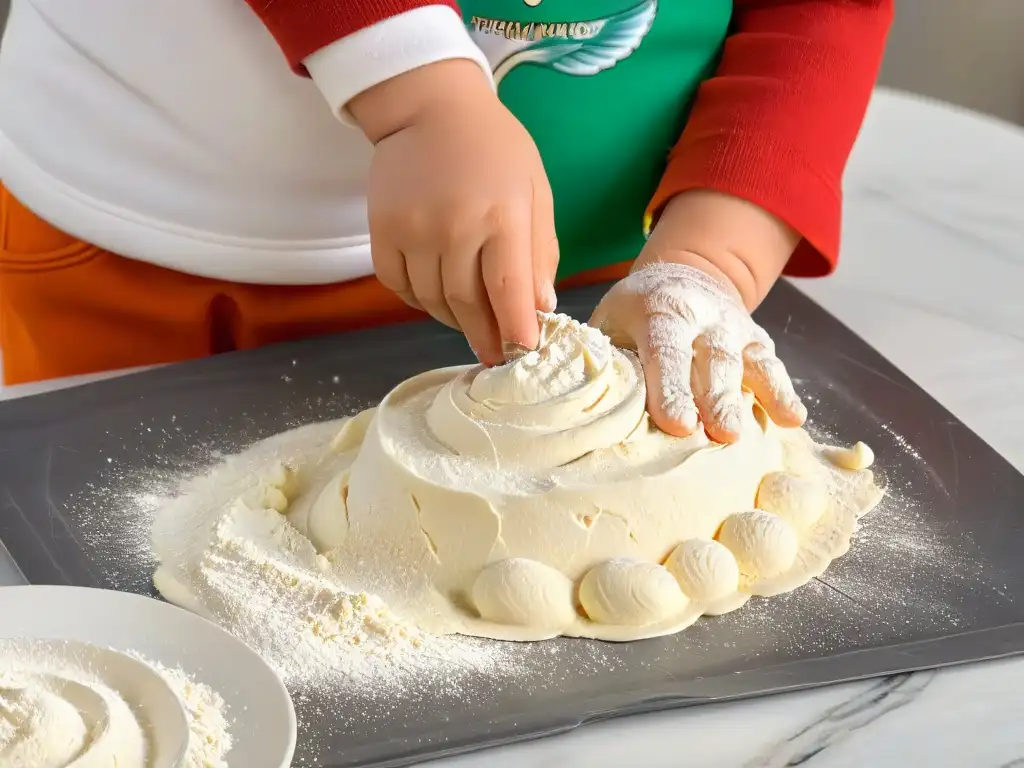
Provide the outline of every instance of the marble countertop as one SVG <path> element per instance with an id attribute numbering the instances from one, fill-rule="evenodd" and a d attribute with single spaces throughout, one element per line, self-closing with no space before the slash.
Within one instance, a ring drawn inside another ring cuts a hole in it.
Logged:
<path id="1" fill-rule="evenodd" d="M 879 89 L 873 101 L 847 175 L 843 264 L 829 280 L 800 281 L 797 285 L 874 346 L 1024 472 L 1024 400 L 1014 394 L 1024 376 L 1024 130 L 941 104 Z M 1023 658 L 892 677 L 761 699 L 621 719 L 585 727 L 564 735 L 436 762 L 438 768 L 498 768 L 556 766 L 686 768 L 814 766 L 820 768 L 905 765 L 996 767 L 1024 766 L 1024 696 Z M 63 383 L 0 390 L 2 399 L 69 384 Z"/>

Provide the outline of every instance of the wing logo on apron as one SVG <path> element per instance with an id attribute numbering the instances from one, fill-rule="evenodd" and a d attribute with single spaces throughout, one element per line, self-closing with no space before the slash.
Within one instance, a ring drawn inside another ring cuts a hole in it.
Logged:
<path id="1" fill-rule="evenodd" d="M 658 0 L 645 0 L 636 6 L 605 18 L 583 21 L 561 22 L 526 22 L 473 16 L 469 23 L 470 32 L 491 63 L 496 83 L 500 83 L 511 71 L 522 65 L 539 66 L 572 76 L 592 76 L 612 68 L 635 52 L 650 30 L 657 13 Z M 530 7 L 538 6 L 542 0 L 523 0 Z"/>

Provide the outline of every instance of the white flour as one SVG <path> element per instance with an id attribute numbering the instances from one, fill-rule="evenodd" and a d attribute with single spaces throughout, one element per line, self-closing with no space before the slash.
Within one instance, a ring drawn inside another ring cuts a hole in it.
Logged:
<path id="1" fill-rule="evenodd" d="M 32 641 L 27 652 L 24 643 L 0 643 L 0 764 L 17 768 L 70 765 L 101 768 L 114 765 L 139 768 L 148 763 L 147 726 L 139 703 L 123 698 L 118 690 L 107 684 L 103 669 L 95 668 L 77 658 L 74 651 L 55 641 Z M 188 716 L 189 742 L 182 768 L 227 768 L 225 757 L 233 745 L 224 701 L 213 689 L 195 681 L 181 669 L 170 669 L 134 653 L 127 654 L 155 670 L 180 700 Z"/>
<path id="2" fill-rule="evenodd" d="M 603 680 L 624 670 L 628 658 L 603 645 L 576 641 L 529 644 L 501 643 L 460 636 L 435 639 L 390 655 L 367 654 L 367 644 L 335 644 L 334 662 L 305 664 L 324 650 L 315 646 L 297 647 L 287 638 L 310 637 L 286 610 L 274 606 L 270 591 L 260 610 L 237 604 L 224 606 L 224 627 L 248 640 L 284 678 L 296 706 L 300 745 L 293 765 L 317 765 L 336 756 L 337 745 L 394 727 L 394 722 L 436 721 L 440 712 L 493 707 L 496 698 L 553 695 L 594 678 Z M 75 497 L 53 509 L 55 514 L 86 553 L 105 587 L 149 594 L 156 562 L 149 542 L 157 511 L 196 487 L 192 479 L 204 476 L 226 457 L 235 455 L 267 435 L 282 432 L 315 419 L 352 413 L 356 406 L 340 390 L 332 395 L 270 404 L 263 410 L 247 410 L 236 424 L 226 415 L 223 433 L 232 437 L 214 446 L 207 442 L 205 425 L 168 414 L 138 423 L 135 430 L 112 435 L 97 450 L 103 471 Z M 145 468 L 137 468 L 132 459 L 141 451 L 146 457 Z"/>
<path id="3" fill-rule="evenodd" d="M 473 711 L 492 714 L 494 699 L 510 695 L 537 702 L 561 695 L 567 687 L 610 690 L 642 669 L 684 675 L 689 660 L 714 657 L 738 648 L 737 665 L 759 655 L 824 653 L 849 649 L 850 638 L 872 619 L 854 603 L 838 594 L 836 587 L 870 605 L 881 604 L 881 614 L 897 626 L 949 628 L 951 607 L 945 592 L 951 571 L 977 564 L 969 548 L 951 550 L 957 542 L 938 528 L 906 482 L 918 477 L 903 450 L 885 456 L 889 495 L 862 533 L 858 544 L 828 577 L 833 587 L 814 581 L 803 590 L 768 601 L 752 601 L 744 611 L 693 628 L 662 657 L 630 648 L 573 641 L 519 645 L 455 637 L 394 653 L 386 659 L 365 653 L 365 645 L 337 644 L 340 673 L 325 665 L 302 674 L 302 652 L 309 658 L 317 646 L 296 653 L 286 639 L 273 640 L 282 617 L 267 611 L 262 627 L 238 609 L 224 611 L 237 627 L 247 626 L 251 637 L 264 637 L 263 657 L 283 672 L 297 709 L 300 733 L 295 765 L 316 765 L 337 757 L 339 745 L 371 733 L 392 733 L 396 723 L 425 722 L 437 727 Z M 182 479 L 206 474 L 214 462 L 269 435 L 313 420 L 344 415 L 365 404 L 349 401 L 336 378 L 334 393 L 328 382 L 314 399 L 298 389 L 288 398 L 223 414 L 216 450 L 208 442 L 210 431 L 197 420 L 161 414 L 109 439 L 98 448 L 103 466 L 94 483 L 70 500 L 54 505 L 54 524 L 63 526 L 79 543 L 105 587 L 147 594 L 155 565 L 149 542 L 154 513 L 182 492 Z M 831 403 L 814 390 L 807 399 L 819 417 Z M 823 606 L 835 606 L 836 615 L 849 621 L 815 621 Z M 892 641 L 891 631 L 875 625 L 879 641 Z M 800 632 L 783 631 L 799 620 Z M 815 431 L 813 436 L 823 442 L 835 441 Z M 879 598 L 879 573 L 886 587 Z M 744 641 L 760 637 L 760 647 Z M 145 456 L 145 469 L 134 457 Z M 696 661 L 694 671 L 705 671 Z"/>
<path id="4" fill-rule="evenodd" d="M 338 421 L 309 426 L 277 436 L 225 461 L 219 468 L 192 483 L 181 496 L 161 511 L 154 525 L 154 548 L 161 562 L 181 564 L 185 567 L 160 567 L 153 578 L 160 591 L 175 602 L 213 620 L 257 650 L 292 687 L 307 688 L 333 678 L 349 685 L 382 686 L 417 680 L 427 671 L 448 677 L 461 670 L 477 673 L 503 664 L 503 647 L 460 638 L 428 636 L 393 614 L 384 603 L 372 594 L 351 591 L 339 580 L 328 560 L 282 516 L 298 480 L 288 468 L 313 464 L 340 428 Z M 339 468 L 333 465 L 322 468 L 333 474 Z"/>
<path id="5" fill-rule="evenodd" d="M 886 493 L 875 512 L 858 527 L 857 544 L 839 565 L 824 575 L 819 583 L 841 595 L 854 595 L 864 603 L 882 603 L 885 607 L 875 615 L 889 627 L 919 631 L 926 627 L 961 628 L 967 625 L 953 596 L 960 594 L 965 583 L 976 584 L 985 580 L 985 561 L 971 539 L 935 517 L 926 495 L 935 491 L 927 482 L 910 482 L 921 476 L 907 469 L 912 466 L 922 473 L 927 471 L 921 456 L 911 443 L 890 424 L 878 423 L 891 439 L 890 456 L 881 464 Z M 834 444 L 838 441 L 833 433 L 816 424 L 808 424 L 807 429 L 817 443 Z M 823 405 L 819 397 L 815 405 L 820 417 Z M 896 459 L 902 453 L 907 459 Z"/>
<path id="6" fill-rule="evenodd" d="M 231 750 L 232 744 L 226 705 L 221 696 L 210 687 L 194 680 L 181 669 L 172 669 L 137 656 L 161 675 L 183 703 L 189 721 L 190 733 L 189 745 L 182 768 L 228 768 L 226 757 Z"/>

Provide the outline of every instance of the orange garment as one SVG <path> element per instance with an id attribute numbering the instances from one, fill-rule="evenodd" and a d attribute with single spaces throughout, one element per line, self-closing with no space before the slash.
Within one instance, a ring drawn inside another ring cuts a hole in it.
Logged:
<path id="1" fill-rule="evenodd" d="M 0 353 L 3 357 L 4 382 L 8 385 L 123 368 L 182 361 L 227 351 L 253 348 L 272 343 L 422 318 L 423 314 L 412 309 L 372 277 L 326 286 L 277 286 L 234 283 L 189 275 L 109 253 L 56 229 L 22 205 L 0 185 Z M 566 285 L 581 285 L 616 279 L 628 271 L 628 262 L 570 278 Z"/>

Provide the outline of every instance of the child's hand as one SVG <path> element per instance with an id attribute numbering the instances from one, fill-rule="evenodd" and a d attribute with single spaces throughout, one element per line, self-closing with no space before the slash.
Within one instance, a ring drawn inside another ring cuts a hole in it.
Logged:
<path id="1" fill-rule="evenodd" d="M 800 401 L 767 333 L 753 321 L 736 289 L 706 272 L 688 264 L 652 262 L 643 266 L 613 287 L 600 303 L 590 322 L 609 335 L 615 344 L 637 350 L 646 377 L 649 410 L 656 425 L 674 435 L 689 435 L 697 428 L 698 416 L 711 439 L 725 444 L 739 439 L 743 385 L 751 390 L 776 424 L 798 427 L 806 419 L 806 410 Z"/>
<path id="2" fill-rule="evenodd" d="M 553 284 L 558 258 L 551 191 L 537 147 L 525 129 L 497 98 L 479 67 L 470 61 L 447 61 L 417 69 L 380 85 L 353 100 L 349 109 L 376 146 L 369 182 L 368 205 L 373 263 L 378 278 L 408 303 L 426 311 L 445 324 L 462 330 L 481 362 L 490 365 L 503 363 L 502 340 L 534 348 L 538 342 L 537 310 L 553 311 L 555 302 Z"/>

